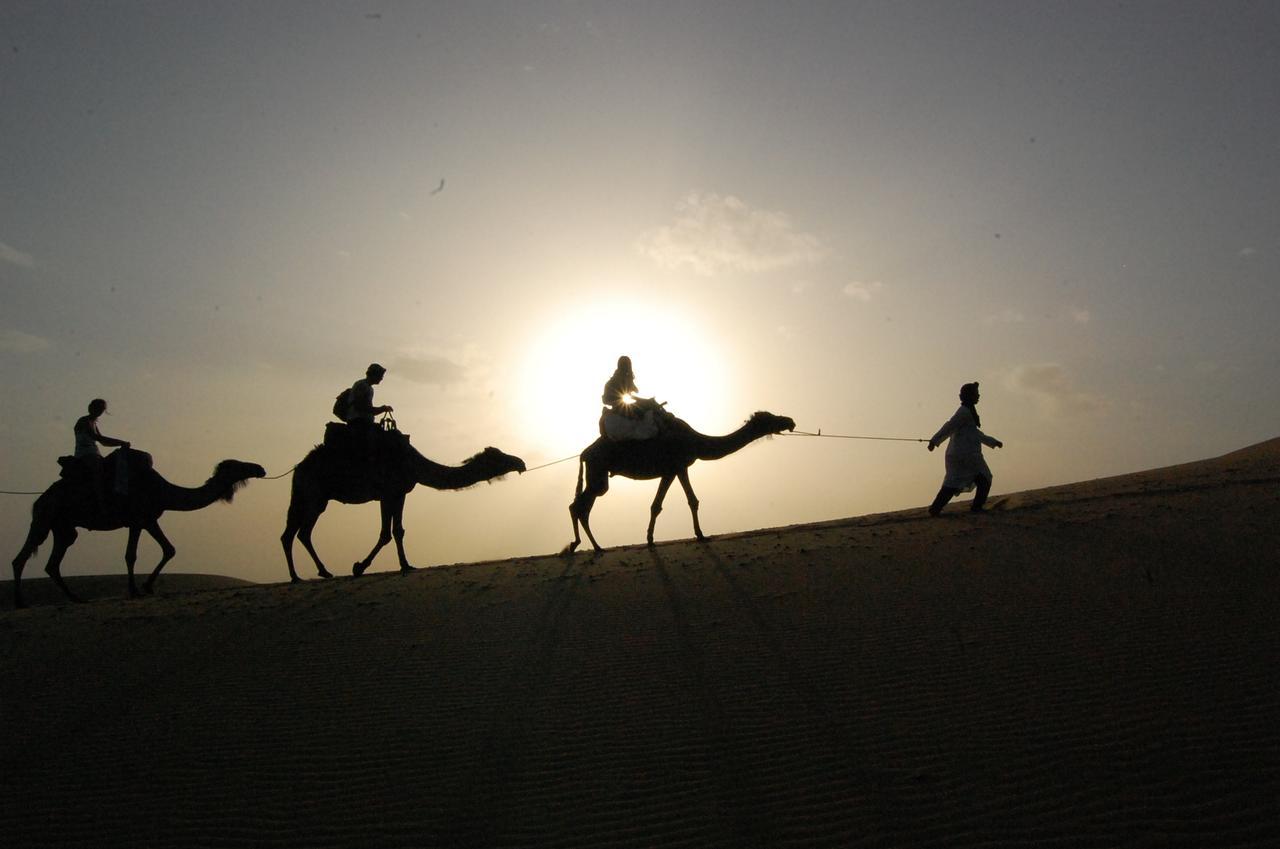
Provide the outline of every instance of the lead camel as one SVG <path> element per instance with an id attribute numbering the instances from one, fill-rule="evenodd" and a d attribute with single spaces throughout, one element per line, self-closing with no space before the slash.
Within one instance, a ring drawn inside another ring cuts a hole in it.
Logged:
<path id="1" fill-rule="evenodd" d="M 652 546 L 655 524 L 670 485 L 678 478 L 686 495 L 697 540 L 706 540 L 697 518 L 699 503 L 688 477 L 688 468 L 698 460 L 708 461 L 722 459 L 760 438 L 794 430 L 795 424 L 791 418 L 761 411 L 754 414 L 737 430 L 724 436 L 710 436 L 699 433 L 677 418 L 665 423 L 663 433 L 653 439 L 634 441 L 614 441 L 601 436 L 581 453 L 575 497 L 569 508 L 574 530 L 574 540 L 563 549 L 562 554 L 571 554 L 581 544 L 579 525 L 597 552 L 602 550 L 588 524 L 594 501 L 608 492 L 610 475 L 618 475 L 637 480 L 659 479 L 658 489 L 650 510 L 646 541 Z"/>

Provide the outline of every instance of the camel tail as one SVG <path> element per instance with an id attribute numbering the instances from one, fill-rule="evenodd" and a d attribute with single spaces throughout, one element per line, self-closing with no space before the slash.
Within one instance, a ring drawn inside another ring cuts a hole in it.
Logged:
<path id="1" fill-rule="evenodd" d="M 13 564 L 16 568 L 20 568 L 38 549 L 47 539 L 51 531 L 51 523 L 44 518 L 48 507 L 47 493 L 38 498 L 32 508 L 32 520 L 28 535 L 20 551 Z"/>

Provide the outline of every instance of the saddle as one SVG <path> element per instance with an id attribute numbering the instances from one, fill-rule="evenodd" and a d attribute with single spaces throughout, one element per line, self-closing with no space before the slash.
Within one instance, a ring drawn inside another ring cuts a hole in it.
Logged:
<path id="1" fill-rule="evenodd" d="M 651 398 L 640 398 L 632 405 L 632 415 L 622 415 L 609 408 L 603 409 L 599 424 L 600 434 L 614 442 L 660 439 L 674 435 L 679 419 L 665 409 L 665 402 L 660 403 Z"/>
<path id="2" fill-rule="evenodd" d="M 152 455 L 144 451 L 120 448 L 101 458 L 102 487 L 104 492 L 124 495 L 128 493 L 130 477 L 137 473 L 153 469 L 154 464 Z M 94 473 L 89 463 L 82 458 L 71 455 L 57 457 L 61 478 L 75 484 L 94 484 Z"/>
<path id="3" fill-rule="evenodd" d="M 385 417 L 375 429 L 355 428 L 343 423 L 328 422 L 325 426 L 323 444 L 356 465 L 367 465 L 373 461 L 379 461 L 399 455 L 409 445 L 409 435 L 399 431 L 393 419 Z"/>

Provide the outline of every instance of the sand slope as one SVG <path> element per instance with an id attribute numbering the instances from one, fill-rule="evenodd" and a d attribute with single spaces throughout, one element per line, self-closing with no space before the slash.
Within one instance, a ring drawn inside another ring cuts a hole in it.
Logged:
<path id="1" fill-rule="evenodd" d="M 932 521 L 917 511 L 608 552 L 598 557 L 541 557 L 301 585 L 257 586 L 0 613 L 0 830 L 9 845 L 282 846 L 1274 846 L 1280 833 L 1280 551 L 1280 440 L 1215 460 L 1006 497 L 984 518 L 957 512 Z"/>

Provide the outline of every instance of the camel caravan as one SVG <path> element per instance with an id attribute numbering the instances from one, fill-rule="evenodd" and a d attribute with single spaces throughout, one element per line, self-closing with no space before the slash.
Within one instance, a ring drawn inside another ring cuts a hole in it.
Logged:
<path id="1" fill-rule="evenodd" d="M 106 410 L 106 401 L 96 398 L 75 426 L 75 455 L 59 458 L 61 477 L 34 502 L 30 531 L 13 564 L 15 606 L 25 607 L 20 581 L 25 564 L 52 533 L 54 546 L 44 570 L 70 601 L 80 601 L 60 575 L 62 559 L 81 529 L 100 531 L 128 528 L 126 559 L 129 597 L 150 593 L 161 571 L 177 551 L 158 526 L 164 511 L 195 511 L 220 500 L 230 502 L 236 491 L 252 479 L 267 476 L 261 465 L 237 460 L 222 460 L 203 486 L 188 488 L 172 485 L 153 469 L 152 456 L 98 430 L 98 419 Z M 292 555 L 295 537 L 311 557 L 320 578 L 332 577 L 312 543 L 312 531 L 330 501 L 346 504 L 380 503 L 381 533 L 366 557 L 352 565 L 353 576 L 361 576 L 387 544 L 394 539 L 401 572 L 413 571 L 405 553 L 403 515 L 406 496 L 419 484 L 438 490 L 456 490 L 527 470 L 522 459 L 489 446 L 457 466 L 441 465 L 421 455 L 396 425 L 391 405 L 373 405 L 374 389 L 387 371 L 374 362 L 363 377 L 335 398 L 333 413 L 340 421 L 327 423 L 323 440 L 294 467 L 285 527 L 280 538 L 291 583 L 300 581 Z M 758 411 L 738 430 L 723 436 L 702 435 L 651 398 L 638 398 L 630 359 L 623 356 L 603 392 L 600 436 L 580 454 L 576 489 L 569 511 L 575 538 L 561 552 L 570 556 L 581 543 L 580 528 L 598 553 L 601 549 L 589 526 L 593 502 L 608 491 L 611 475 L 660 482 L 651 507 L 646 539 L 652 545 L 656 520 L 671 482 L 679 480 L 687 498 L 697 540 L 706 540 L 698 520 L 698 503 L 687 472 L 694 461 L 721 459 L 760 438 L 795 429 L 793 419 Z M 144 530 L 161 546 L 162 556 L 139 591 L 134 575 L 138 540 Z M 103 457 L 99 445 L 116 449 Z"/>

